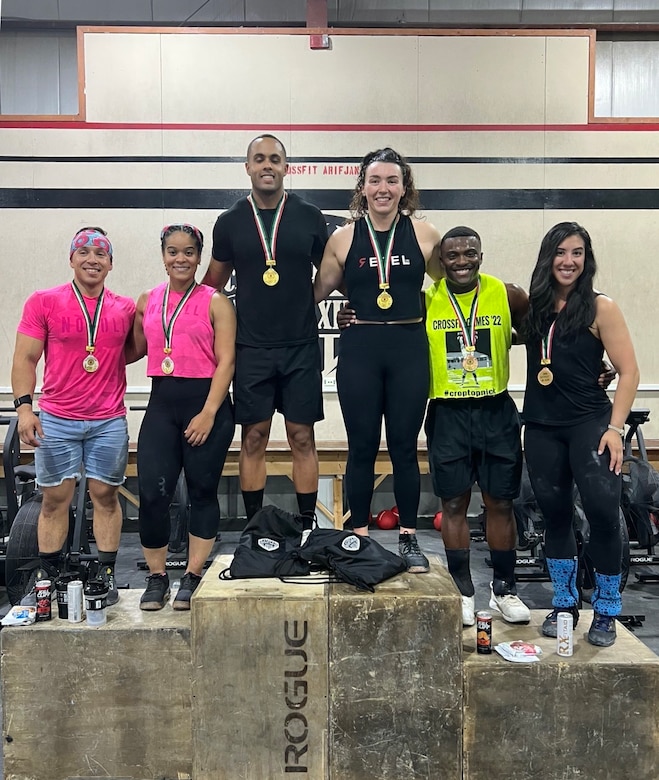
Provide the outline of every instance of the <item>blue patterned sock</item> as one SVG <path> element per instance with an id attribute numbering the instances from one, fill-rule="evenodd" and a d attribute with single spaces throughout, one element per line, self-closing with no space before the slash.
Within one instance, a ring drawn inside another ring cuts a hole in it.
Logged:
<path id="1" fill-rule="evenodd" d="M 579 594 L 577 586 L 577 576 L 578 562 L 576 557 L 569 559 L 557 559 L 547 558 L 546 561 L 553 587 L 554 593 L 552 601 L 552 605 L 557 608 L 565 608 L 577 606 L 579 599 Z"/>
<path id="2" fill-rule="evenodd" d="M 622 609 L 622 600 L 620 592 L 621 575 L 605 575 L 595 572 L 595 587 L 591 599 L 591 603 L 595 611 L 607 617 L 614 617 L 620 614 Z"/>

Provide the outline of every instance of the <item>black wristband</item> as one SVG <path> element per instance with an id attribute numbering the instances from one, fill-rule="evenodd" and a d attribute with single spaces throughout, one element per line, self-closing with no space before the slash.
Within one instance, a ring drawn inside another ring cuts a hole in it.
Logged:
<path id="1" fill-rule="evenodd" d="M 22 405 L 27 404 L 31 407 L 33 400 L 31 395 L 23 395 L 13 401 L 15 409 Z"/>

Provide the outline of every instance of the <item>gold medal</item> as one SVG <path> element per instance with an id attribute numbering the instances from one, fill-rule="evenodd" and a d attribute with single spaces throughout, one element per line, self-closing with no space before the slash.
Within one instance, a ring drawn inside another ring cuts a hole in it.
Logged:
<path id="1" fill-rule="evenodd" d="M 85 371 L 89 373 L 93 373 L 97 371 L 99 367 L 99 361 L 94 355 L 90 354 L 83 359 L 83 367 Z"/>
<path id="2" fill-rule="evenodd" d="M 274 268 L 270 267 L 263 273 L 263 280 L 266 285 L 271 287 L 277 285 L 279 281 L 279 274 Z"/>
<path id="3" fill-rule="evenodd" d="M 552 372 L 549 368 L 545 366 L 539 372 L 537 376 L 538 381 L 542 386 L 546 386 L 550 385 L 553 381 L 554 377 Z"/>
<path id="4" fill-rule="evenodd" d="M 376 300 L 378 307 L 384 310 L 388 309 L 392 306 L 393 302 L 393 298 L 387 290 L 383 290 L 378 296 Z"/>
<path id="5" fill-rule="evenodd" d="M 164 374 L 169 375 L 173 373 L 174 369 L 174 362 L 168 354 L 161 362 L 161 368 Z"/>
<path id="6" fill-rule="evenodd" d="M 473 354 L 469 354 L 463 359 L 462 363 L 463 369 L 469 372 L 474 372 L 478 367 L 478 360 Z"/>

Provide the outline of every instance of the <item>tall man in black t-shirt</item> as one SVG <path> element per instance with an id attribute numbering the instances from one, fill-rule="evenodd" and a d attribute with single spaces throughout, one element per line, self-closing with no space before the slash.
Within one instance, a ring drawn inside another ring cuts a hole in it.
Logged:
<path id="1" fill-rule="evenodd" d="M 237 285 L 236 306 L 238 323 L 234 385 L 236 419 L 242 426 L 242 444 L 239 463 L 240 482 L 248 519 L 261 507 L 266 480 L 266 452 L 274 411 L 283 413 L 293 462 L 293 477 L 300 513 L 309 516 L 314 515 L 318 485 L 318 463 L 312 425 L 323 417 L 320 353 L 312 284 L 312 265 L 319 265 L 327 238 L 327 224 L 321 212 L 295 195 L 284 191 L 284 178 L 288 170 L 286 151 L 282 143 L 272 135 L 264 134 L 254 139 L 248 146 L 245 168 L 251 182 L 251 193 L 218 217 L 214 228 L 212 258 L 203 282 L 222 290 L 235 268 Z"/>

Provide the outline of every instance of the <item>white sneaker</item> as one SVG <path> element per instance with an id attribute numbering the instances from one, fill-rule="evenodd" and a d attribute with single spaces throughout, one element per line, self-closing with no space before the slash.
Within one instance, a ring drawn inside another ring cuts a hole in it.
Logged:
<path id="1" fill-rule="evenodd" d="M 500 596 L 494 594 L 492 587 L 492 583 L 490 583 L 490 596 L 489 607 L 501 613 L 505 621 L 511 623 L 528 623 L 531 617 L 530 610 L 521 600 L 517 595 L 507 594 Z"/>
<path id="2" fill-rule="evenodd" d="M 475 623 L 475 596 L 468 597 L 463 595 L 461 596 L 462 602 L 462 622 L 463 626 L 473 626 Z"/>

